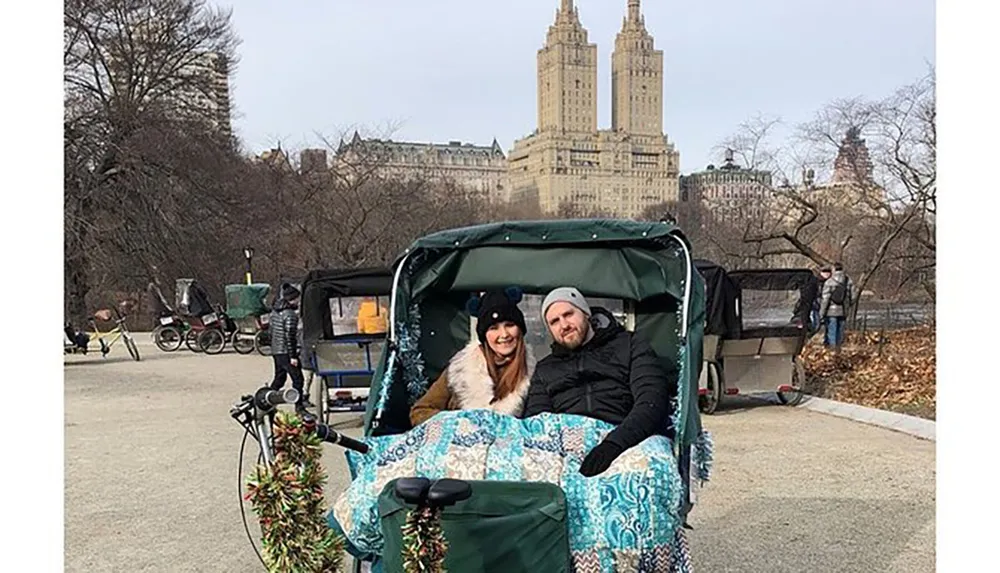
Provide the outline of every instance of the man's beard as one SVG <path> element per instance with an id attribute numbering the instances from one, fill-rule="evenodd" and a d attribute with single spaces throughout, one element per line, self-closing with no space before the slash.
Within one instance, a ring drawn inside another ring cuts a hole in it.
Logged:
<path id="1" fill-rule="evenodd" d="M 569 333 L 563 334 L 561 345 L 570 350 L 573 350 L 583 345 L 587 338 L 587 332 L 579 329 L 575 329 Z M 572 339 L 568 341 L 567 337 L 571 337 Z"/>

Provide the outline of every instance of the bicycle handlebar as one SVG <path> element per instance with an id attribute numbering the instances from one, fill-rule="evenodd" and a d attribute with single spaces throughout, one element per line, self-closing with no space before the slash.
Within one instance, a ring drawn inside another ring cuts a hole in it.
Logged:
<path id="1" fill-rule="evenodd" d="M 324 424 L 317 424 L 315 432 L 323 441 L 337 445 L 364 454 L 368 453 L 369 447 L 367 444 L 344 435 Z"/>
<path id="2" fill-rule="evenodd" d="M 367 444 L 344 435 L 331 428 L 330 426 L 317 422 L 315 417 L 308 415 L 304 418 L 306 431 L 313 432 L 323 441 L 343 447 L 364 454 L 368 453 L 369 447 Z"/>
<path id="3" fill-rule="evenodd" d="M 279 405 L 297 403 L 299 399 L 299 393 L 296 389 L 274 390 L 268 387 L 263 387 L 256 392 L 254 399 L 255 403 L 258 408 L 262 410 L 269 410 Z"/>

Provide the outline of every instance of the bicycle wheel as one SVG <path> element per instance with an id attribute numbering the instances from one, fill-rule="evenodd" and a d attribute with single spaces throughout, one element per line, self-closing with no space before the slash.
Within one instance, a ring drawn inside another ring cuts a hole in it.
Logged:
<path id="1" fill-rule="evenodd" d="M 153 334 L 154 338 L 154 342 L 159 349 L 165 352 L 172 352 L 178 350 L 184 342 L 184 338 L 179 329 L 173 326 L 159 327 Z"/>
<path id="2" fill-rule="evenodd" d="M 197 345 L 207 354 L 212 355 L 216 355 L 222 352 L 226 344 L 226 337 L 222 331 L 213 328 L 205 330 L 200 334 L 197 340 Z"/>
<path id="3" fill-rule="evenodd" d="M 243 355 L 247 355 L 251 353 L 255 350 L 255 337 L 245 333 L 235 332 L 232 336 L 232 344 L 237 353 Z"/>
<path id="4" fill-rule="evenodd" d="M 188 348 L 190 350 L 195 353 L 202 352 L 202 348 L 198 344 L 198 340 L 199 336 L 203 331 L 199 331 L 192 329 L 187 332 L 184 339 L 185 344 Z"/>
<path id="5" fill-rule="evenodd" d="M 271 345 L 269 332 L 265 330 L 259 330 L 254 337 L 254 346 L 258 353 L 264 356 L 271 356 Z"/>
<path id="6" fill-rule="evenodd" d="M 123 336 L 124 343 L 128 351 L 132 358 L 136 361 L 140 361 L 141 358 L 136 344 L 134 339 L 131 335 L 126 333 Z"/>

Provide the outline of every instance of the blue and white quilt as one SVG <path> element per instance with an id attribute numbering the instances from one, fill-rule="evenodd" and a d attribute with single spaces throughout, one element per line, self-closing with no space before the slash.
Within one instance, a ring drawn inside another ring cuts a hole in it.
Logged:
<path id="1" fill-rule="evenodd" d="M 332 512 L 348 540 L 361 551 L 380 554 L 383 546 L 377 503 L 378 496 L 389 481 L 403 477 L 452 478 L 470 480 L 543 481 L 560 485 L 567 496 L 570 544 L 577 573 L 620 571 L 689 571 L 690 565 L 680 517 L 683 489 L 669 438 L 654 435 L 622 454 L 603 474 L 587 479 L 578 470 L 585 455 L 603 439 L 614 426 L 594 419 L 572 415 L 543 414 L 524 420 L 486 410 L 443 412 L 405 434 L 368 439 L 370 450 L 366 455 L 349 452 L 348 457 L 355 479 L 335 503 Z"/>

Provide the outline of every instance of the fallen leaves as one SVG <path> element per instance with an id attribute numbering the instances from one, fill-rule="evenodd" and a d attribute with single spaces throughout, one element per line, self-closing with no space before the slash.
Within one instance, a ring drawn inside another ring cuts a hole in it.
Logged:
<path id="1" fill-rule="evenodd" d="M 822 334 L 817 335 L 803 350 L 801 359 L 806 372 L 806 389 L 810 394 L 831 399 L 933 419 L 936 414 L 936 334 L 933 326 L 922 326 L 914 328 L 877 332 L 848 332 L 846 341 L 840 352 L 833 352 L 822 345 Z"/>

